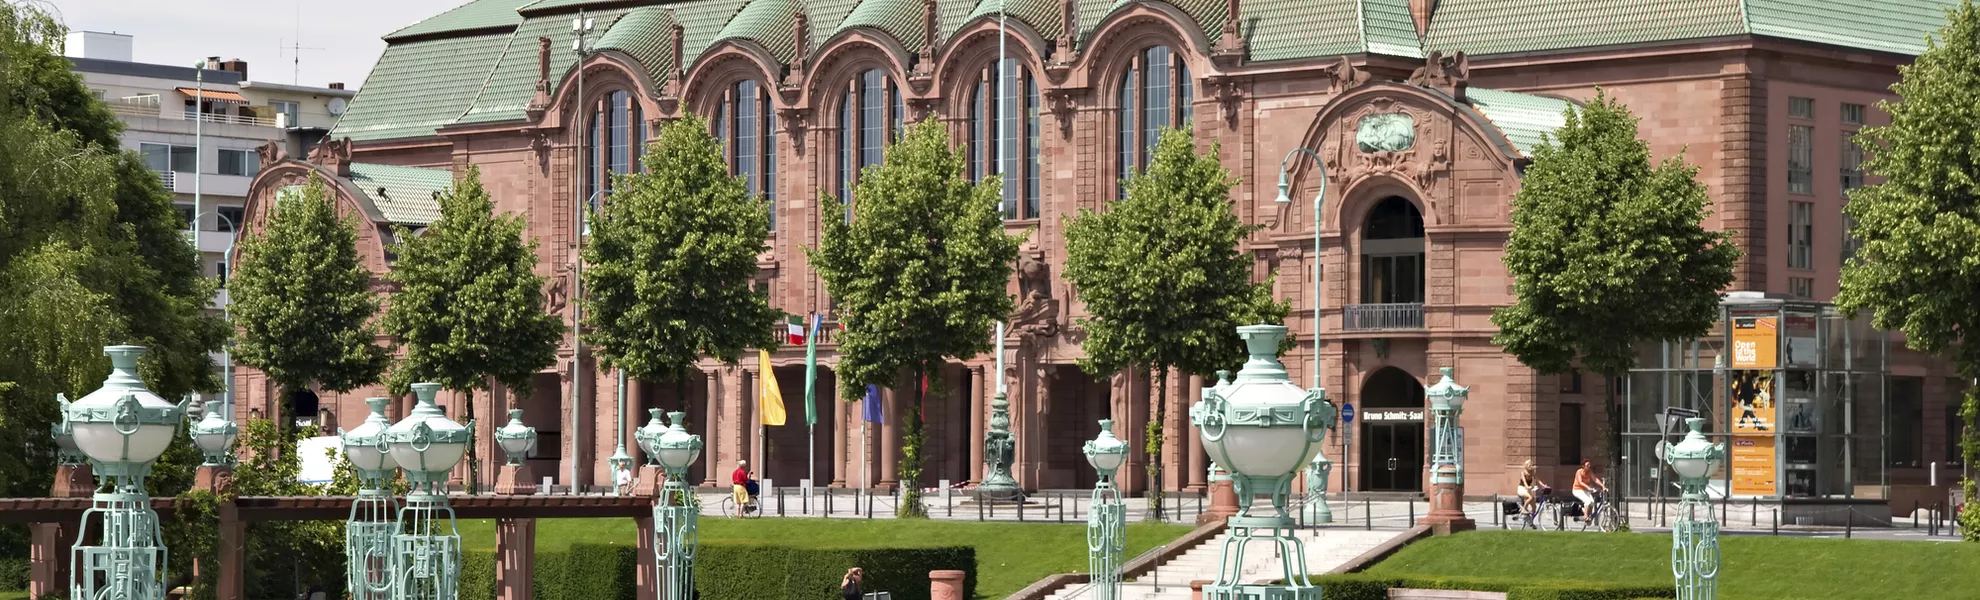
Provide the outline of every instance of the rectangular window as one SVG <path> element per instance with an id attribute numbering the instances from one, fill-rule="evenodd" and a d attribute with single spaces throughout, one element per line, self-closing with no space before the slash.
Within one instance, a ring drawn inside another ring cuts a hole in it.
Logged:
<path id="1" fill-rule="evenodd" d="M 1582 393 L 1582 374 L 1578 368 L 1570 368 L 1568 371 L 1561 374 L 1559 383 L 1562 394 L 1578 394 Z"/>
<path id="2" fill-rule="evenodd" d="M 1864 121 L 1865 106 L 1861 104 L 1849 103 L 1843 103 L 1841 106 L 1841 118 L 1843 123 L 1854 125 L 1862 125 Z"/>
<path id="3" fill-rule="evenodd" d="M 1812 269 L 1812 244 L 1813 202 L 1789 202 L 1790 216 L 1788 239 L 1789 249 L 1788 268 L 1805 270 Z"/>
<path id="4" fill-rule="evenodd" d="M 1791 118 L 1810 119 L 1814 118 L 1814 110 L 1815 102 L 1812 98 L 1789 97 L 1789 115 Z"/>
<path id="5" fill-rule="evenodd" d="M 1920 467 L 1924 456 L 1923 441 L 1924 422 L 1923 417 L 1923 377 L 1893 377 L 1888 380 L 1890 385 L 1887 446 L 1886 453 L 1891 467 Z"/>
<path id="6" fill-rule="evenodd" d="M 1965 428 L 1964 419 L 1959 415 L 1967 385 L 1967 380 L 1957 377 L 1948 377 L 1945 382 L 1945 412 L 1943 421 L 1945 429 L 1945 462 L 1951 465 L 1964 465 L 1964 457 L 1960 447 L 1960 441 Z"/>
<path id="7" fill-rule="evenodd" d="M 1856 132 L 1850 131 L 1843 134 L 1842 141 L 1840 167 L 1840 184 L 1846 198 L 1848 192 L 1863 186 L 1863 176 L 1862 165 L 1864 158 L 1864 153 L 1862 147 L 1856 143 L 1853 137 Z"/>
<path id="8" fill-rule="evenodd" d="M 1812 149 L 1813 127 L 1802 125 L 1790 125 L 1788 145 L 1788 192 L 1798 194 L 1812 194 Z"/>
<path id="9" fill-rule="evenodd" d="M 286 115 L 286 126 L 290 128 L 299 127 L 299 104 L 291 101 L 271 100 L 268 105 L 273 108 L 275 112 Z"/>
<path id="10" fill-rule="evenodd" d="M 170 148 L 171 170 L 182 173 L 191 173 L 197 171 L 197 155 L 194 147 L 185 147 L 174 146 Z"/>
<path id="11" fill-rule="evenodd" d="M 1559 449 L 1559 465 L 1578 465 L 1583 459 L 1583 425 L 1582 404 L 1562 403 L 1559 408 Z"/>
<path id="12" fill-rule="evenodd" d="M 193 206 L 186 204 L 175 204 L 174 208 L 181 218 L 181 222 L 189 226 L 195 215 Z"/>
<path id="13" fill-rule="evenodd" d="M 219 216 L 218 230 L 229 232 L 234 231 L 244 223 L 244 207 L 222 206 L 216 209 Z"/>
<path id="14" fill-rule="evenodd" d="M 156 172 L 166 172 L 170 170 L 171 146 L 160 144 L 140 143 L 140 151 L 148 168 Z"/>
<path id="15" fill-rule="evenodd" d="M 764 165 L 762 180 L 763 196 L 770 215 L 768 225 L 769 230 L 775 232 L 777 223 L 777 156 L 779 149 L 777 143 L 778 117 L 769 94 L 763 94 L 761 109 L 765 117 L 763 137 L 764 152 L 762 158 Z"/>
<path id="16" fill-rule="evenodd" d="M 218 174 L 224 175 L 245 176 L 253 175 L 256 170 L 251 152 L 244 150 L 238 150 L 220 149 L 219 154 Z"/>
<path id="17" fill-rule="evenodd" d="M 1799 298 L 1813 298 L 1813 279 L 1804 277 L 1788 277 L 1789 295 Z"/>
<path id="18" fill-rule="evenodd" d="M 224 289 L 228 277 L 228 264 L 225 262 L 220 262 L 215 265 L 216 270 L 215 275 Z"/>

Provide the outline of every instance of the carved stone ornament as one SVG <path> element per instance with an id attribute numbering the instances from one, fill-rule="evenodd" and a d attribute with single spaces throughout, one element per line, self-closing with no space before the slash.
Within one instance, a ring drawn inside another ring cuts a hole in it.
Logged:
<path id="1" fill-rule="evenodd" d="M 1059 125 L 1063 136 L 1070 137 L 1072 132 L 1078 105 L 1076 94 L 1081 90 L 1074 88 L 1054 88 L 1043 91 L 1050 111 Z"/>
<path id="2" fill-rule="evenodd" d="M 1451 163 L 1449 155 L 1448 144 L 1445 140 L 1439 139 L 1432 144 L 1427 150 L 1419 150 L 1419 154 L 1428 153 L 1426 158 L 1420 160 L 1416 174 L 1419 187 L 1428 191 L 1439 175 L 1449 170 Z"/>
<path id="3" fill-rule="evenodd" d="M 321 140 L 308 156 L 309 162 L 319 165 L 341 177 L 348 177 L 350 173 L 349 166 L 351 159 L 351 141 L 347 138 Z"/>
<path id="4" fill-rule="evenodd" d="M 560 273 L 550 279 L 544 291 L 545 305 L 546 312 L 554 315 L 561 314 L 568 307 L 570 278 L 568 273 Z"/>
<path id="5" fill-rule="evenodd" d="M 805 133 L 808 129 L 809 124 L 807 119 L 808 111 L 795 107 L 781 107 L 777 109 L 778 123 L 782 129 L 782 133 L 800 144 Z M 796 145 L 795 148 L 802 149 L 802 145 Z"/>
<path id="6" fill-rule="evenodd" d="M 1218 100 L 1225 119 L 1230 126 L 1236 127 L 1243 104 L 1245 92 L 1239 81 L 1235 77 L 1221 76 L 1213 76 L 1205 79 L 1205 83 L 1213 92 Z"/>
<path id="7" fill-rule="evenodd" d="M 1468 85 L 1469 66 L 1467 57 L 1461 50 L 1447 57 L 1440 51 L 1433 50 L 1428 55 L 1425 65 L 1415 70 L 1406 82 L 1410 84 L 1442 90 L 1460 101 L 1464 101 L 1464 92 Z"/>
<path id="8" fill-rule="evenodd" d="M 1366 72 L 1356 68 L 1345 54 L 1330 69 L 1334 87 L 1334 93 L 1338 94 L 1367 83 L 1370 79 L 1370 75 Z"/>
<path id="9" fill-rule="evenodd" d="M 1406 151 L 1413 147 L 1415 139 L 1415 125 L 1413 117 L 1405 111 L 1364 115 L 1357 122 L 1355 138 L 1358 150 L 1365 153 Z"/>
<path id="10" fill-rule="evenodd" d="M 257 147 L 259 158 L 258 169 L 265 169 L 287 158 L 286 145 L 280 140 L 268 142 Z"/>

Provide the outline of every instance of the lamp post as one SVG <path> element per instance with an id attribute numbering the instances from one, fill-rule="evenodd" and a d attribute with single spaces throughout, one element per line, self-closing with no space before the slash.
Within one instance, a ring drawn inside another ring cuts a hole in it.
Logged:
<path id="1" fill-rule="evenodd" d="M 1432 487 L 1431 511 L 1424 520 L 1439 535 L 1475 529 L 1475 521 L 1466 517 L 1462 507 L 1464 451 L 1464 435 L 1459 420 L 1469 389 L 1459 385 L 1451 377 L 1452 367 L 1442 367 L 1440 381 L 1426 391 L 1430 402 L 1433 418 Z"/>
<path id="2" fill-rule="evenodd" d="M 1120 559 L 1124 548 L 1125 508 L 1118 490 L 1113 483 L 1113 475 L 1125 460 L 1128 447 L 1111 432 L 1113 420 L 1099 420 L 1100 432 L 1096 438 L 1084 444 L 1083 451 L 1089 464 L 1097 471 L 1098 477 L 1091 498 L 1091 508 L 1087 525 L 1087 541 L 1090 571 L 1089 588 L 1096 590 L 1094 598 L 1098 600 L 1116 600 L 1120 598 Z"/>
<path id="3" fill-rule="evenodd" d="M 1297 146 L 1282 159 L 1275 203 L 1291 205 L 1292 200 L 1290 196 L 1289 169 L 1292 160 L 1301 155 L 1309 156 L 1322 170 L 1319 177 L 1319 190 L 1313 200 L 1313 223 L 1312 274 L 1313 284 L 1311 295 L 1313 313 L 1311 323 L 1313 347 L 1310 370 L 1312 389 L 1322 389 L 1320 356 L 1321 348 L 1321 263 L 1322 219 L 1327 180 L 1324 172 L 1325 162 L 1316 152 Z M 1303 510 L 1308 523 L 1323 524 L 1332 523 L 1331 510 L 1325 498 L 1332 468 L 1332 462 L 1320 451 L 1306 468 L 1307 503 Z"/>
<path id="4" fill-rule="evenodd" d="M 700 436 L 688 433 L 684 427 L 685 412 L 667 413 L 671 425 L 662 433 L 654 435 L 650 427 L 658 423 L 657 409 L 653 409 L 656 419 L 636 435 L 643 448 L 667 472 L 665 485 L 654 506 L 656 568 L 661 600 L 690 600 L 694 598 L 693 563 L 698 542 L 697 523 L 699 511 L 698 501 L 685 486 L 684 477 L 703 449 L 703 441 Z"/>
<path id="5" fill-rule="evenodd" d="M 137 346 L 109 346 L 103 350 L 111 359 L 113 370 L 101 388 L 72 403 L 58 395 L 74 446 L 92 462 L 99 484 L 90 508 L 85 511 L 71 558 L 71 598 L 98 600 L 163 600 L 166 591 L 162 577 L 167 571 L 168 552 L 162 543 L 158 519 L 143 483 L 154 463 L 170 444 L 184 419 L 186 403 L 173 404 L 148 390 L 137 374 L 137 361 L 145 349 Z M 90 534 L 91 522 L 98 523 L 99 534 Z"/>
<path id="6" fill-rule="evenodd" d="M 505 453 L 506 460 L 498 475 L 495 491 L 499 494 L 525 494 L 533 491 L 530 481 L 532 476 L 524 462 L 535 448 L 538 438 L 537 429 L 522 424 L 523 409 L 510 409 L 508 413 L 510 418 L 508 423 L 493 433 L 497 443 Z"/>
<path id="7" fill-rule="evenodd" d="M 1239 513 L 1226 521 L 1231 534 L 1223 546 L 1217 580 L 1203 588 L 1204 600 L 1240 600 L 1266 598 L 1277 600 L 1320 600 L 1322 591 L 1307 578 L 1303 545 L 1295 535 L 1295 522 L 1285 508 L 1294 474 L 1317 454 L 1335 415 L 1323 388 L 1303 390 L 1293 383 L 1276 356 L 1288 329 L 1274 324 L 1237 327 L 1251 357 L 1228 388 L 1213 388 L 1191 410 L 1192 423 L 1199 428 L 1204 448 L 1215 462 L 1228 470 L 1237 494 Z M 1272 542 L 1281 563 L 1284 585 L 1240 583 L 1247 544 L 1260 540 Z M 1252 505 L 1259 494 L 1270 494 L 1271 514 L 1254 514 Z"/>
<path id="8" fill-rule="evenodd" d="M 1707 478 L 1718 463 L 1724 460 L 1726 453 L 1723 445 L 1709 442 L 1702 433 L 1704 418 L 1690 418 L 1685 421 L 1690 430 L 1683 440 L 1664 449 L 1665 460 L 1682 480 L 1682 498 L 1678 508 L 1679 518 L 1673 526 L 1672 567 L 1678 600 L 1714 600 L 1716 596 L 1720 554 L 1718 542 L 1718 526 L 1712 505 L 1705 493 Z"/>
<path id="9" fill-rule="evenodd" d="M 352 430 L 339 432 L 340 442 L 346 458 L 358 475 L 359 485 L 346 525 L 347 587 L 353 600 L 388 600 L 392 594 L 392 539 L 397 524 L 395 520 L 398 504 L 386 484 L 398 466 L 389 450 L 385 435 L 390 424 L 385 413 L 388 398 L 366 398 L 370 411 L 365 421 Z"/>
<path id="10" fill-rule="evenodd" d="M 472 438 L 472 431 L 446 417 L 434 400 L 441 386 L 437 383 L 416 383 L 411 385 L 419 402 L 412 413 L 388 429 L 385 436 L 390 456 L 404 472 L 411 485 L 405 504 L 399 511 L 398 525 L 392 538 L 393 600 L 457 600 L 461 541 L 454 524 L 454 514 L 448 503 L 446 485 L 451 471 L 461 461 Z"/>
<path id="11" fill-rule="evenodd" d="M 230 341 L 222 347 L 223 376 L 225 383 L 222 411 L 230 423 L 234 413 L 234 380 Z M 234 252 L 241 232 L 241 223 L 237 223 L 216 209 L 213 213 L 217 219 L 226 223 L 231 233 L 228 246 L 223 255 L 224 259 L 223 266 L 231 273 Z M 223 318 L 231 323 L 231 295 L 222 306 Z M 204 213 L 197 213 L 193 219 L 195 226 L 203 217 Z M 198 240 L 196 232 L 193 238 L 194 249 L 198 252 Z M 226 284 L 226 277 L 222 277 L 221 286 L 224 290 Z M 212 412 L 209 406 L 205 411 Z"/>

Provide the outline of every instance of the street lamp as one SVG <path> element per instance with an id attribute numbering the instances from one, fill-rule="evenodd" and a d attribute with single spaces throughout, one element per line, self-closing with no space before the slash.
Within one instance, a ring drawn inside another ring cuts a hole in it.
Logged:
<path id="1" fill-rule="evenodd" d="M 639 438 L 645 451 L 656 460 L 666 472 L 665 486 L 654 506 L 656 565 L 662 600 L 689 600 L 694 598 L 693 563 L 698 542 L 697 523 L 699 507 L 682 480 L 703 449 L 703 441 L 700 436 L 688 433 L 684 427 L 685 412 L 672 412 L 667 415 L 671 425 L 657 437 L 643 429 Z M 658 422 L 656 409 L 655 419 L 649 426 Z"/>
<path id="2" fill-rule="evenodd" d="M 74 446 L 92 462 L 99 484 L 90 508 L 86 510 L 72 555 L 71 598 L 98 600 L 163 600 L 166 591 L 162 577 L 167 571 L 168 552 L 161 540 L 158 518 L 143 483 L 153 464 L 172 442 L 185 416 L 186 401 L 174 405 L 147 389 L 137 375 L 137 360 L 146 350 L 138 346 L 108 346 L 103 352 L 111 358 L 113 370 L 101 388 L 72 403 L 58 395 Z M 100 533 L 90 534 L 91 521 L 100 521 Z"/>
<path id="3" fill-rule="evenodd" d="M 1464 432 L 1459 422 L 1464 403 L 1468 396 L 1468 388 L 1458 385 L 1451 376 L 1453 371 L 1452 367 L 1441 367 L 1441 380 L 1426 391 L 1430 401 L 1433 417 L 1432 483 L 1434 494 L 1430 513 L 1424 520 L 1442 533 L 1475 529 L 1475 523 L 1465 516 L 1462 508 L 1464 453 Z"/>
<path id="4" fill-rule="evenodd" d="M 1686 422 L 1690 431 L 1682 441 L 1665 449 L 1665 460 L 1681 479 L 1683 492 L 1678 511 L 1679 519 L 1673 526 L 1672 567 L 1678 600 L 1714 600 L 1716 596 L 1720 554 L 1718 542 L 1718 526 L 1712 505 L 1705 493 L 1707 478 L 1716 465 L 1726 457 L 1724 445 L 1710 443 L 1702 433 L 1704 418 L 1688 418 Z"/>
<path id="5" fill-rule="evenodd" d="M 435 401 L 440 383 L 416 383 L 411 386 L 419 402 L 410 415 L 390 427 L 385 434 L 390 456 L 404 472 L 412 486 L 400 511 L 393 541 L 393 600 L 457 600 L 460 559 L 460 539 L 454 524 L 454 513 L 448 504 L 446 485 L 450 472 L 462 459 L 472 438 L 472 431 L 446 417 Z"/>
<path id="6" fill-rule="evenodd" d="M 538 436 L 536 428 L 525 426 L 521 420 L 523 409 L 509 409 L 510 421 L 494 433 L 497 442 L 504 452 L 509 466 L 520 466 L 535 446 Z"/>
<path id="7" fill-rule="evenodd" d="M 195 444 L 202 452 L 204 461 L 202 466 L 217 467 L 233 467 L 237 459 L 231 450 L 238 433 L 238 425 L 222 415 L 222 401 L 208 401 L 203 403 L 203 414 L 201 420 L 193 424 L 189 430 Z"/>
<path id="8" fill-rule="evenodd" d="M 1275 202 L 1281 204 L 1291 204 L 1288 168 L 1292 159 L 1302 154 L 1311 158 L 1322 168 L 1318 178 L 1319 190 L 1313 200 L 1313 278 L 1312 301 L 1313 305 L 1312 330 L 1314 349 L 1311 371 L 1313 389 L 1321 389 L 1321 371 L 1319 359 L 1321 332 L 1320 318 L 1321 282 L 1321 264 L 1322 218 L 1327 179 L 1324 172 L 1326 162 L 1314 151 L 1301 147 L 1296 147 L 1283 158 L 1279 172 L 1278 193 Z"/>
<path id="9" fill-rule="evenodd" d="M 1096 438 L 1084 444 L 1083 451 L 1089 464 L 1097 471 L 1098 477 L 1092 495 L 1087 530 L 1087 541 L 1090 571 L 1089 589 L 1097 589 L 1095 600 L 1117 600 L 1120 596 L 1120 558 L 1124 548 L 1125 508 L 1118 490 L 1113 483 L 1113 475 L 1126 458 L 1127 445 L 1112 434 L 1113 420 L 1099 420 L 1100 432 Z"/>
<path id="10" fill-rule="evenodd" d="M 1293 383 L 1276 357 L 1288 329 L 1274 324 L 1237 327 L 1251 357 L 1227 389 L 1212 388 L 1191 410 L 1192 423 L 1199 428 L 1205 450 L 1216 463 L 1228 470 L 1237 494 L 1239 513 L 1226 521 L 1232 537 L 1224 544 L 1217 580 L 1203 588 L 1204 600 L 1236 600 L 1266 598 L 1277 600 L 1320 600 L 1322 591 L 1307 578 L 1303 545 L 1295 535 L 1295 520 L 1285 511 L 1291 483 L 1296 472 L 1317 454 L 1335 415 L 1323 388 L 1303 390 Z M 1281 563 L 1284 585 L 1246 584 L 1240 581 L 1247 544 L 1260 540 L 1271 541 Z M 1270 494 L 1272 514 L 1254 515 L 1252 506 L 1258 494 Z"/>
<path id="11" fill-rule="evenodd" d="M 348 518 L 346 531 L 347 587 L 354 600 L 387 600 L 392 594 L 392 538 L 397 525 L 395 518 L 398 503 L 385 485 L 398 466 L 389 450 L 385 435 L 390 424 L 385 413 L 388 398 L 366 398 L 370 411 L 365 421 L 352 430 L 338 432 L 345 456 L 358 476 L 359 488 Z"/>

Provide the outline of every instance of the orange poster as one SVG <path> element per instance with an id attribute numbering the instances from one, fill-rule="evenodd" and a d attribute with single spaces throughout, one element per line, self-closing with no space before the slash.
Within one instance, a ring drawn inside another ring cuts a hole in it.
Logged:
<path id="1" fill-rule="evenodd" d="M 1731 470 L 1731 494 L 1742 496 L 1778 496 L 1775 439 L 1772 435 L 1733 435 L 1729 453 Z"/>
<path id="2" fill-rule="evenodd" d="M 1737 434 L 1774 433 L 1777 427 L 1777 401 L 1774 378 L 1774 372 L 1762 370 L 1739 370 L 1731 372 L 1731 401 L 1732 431 Z"/>
<path id="3" fill-rule="evenodd" d="M 1732 369 L 1773 369 L 1777 367 L 1777 357 L 1779 346 L 1777 321 L 1776 317 L 1734 317 L 1734 328 L 1732 334 Z"/>

